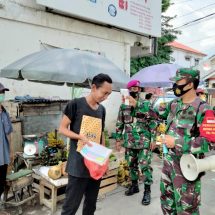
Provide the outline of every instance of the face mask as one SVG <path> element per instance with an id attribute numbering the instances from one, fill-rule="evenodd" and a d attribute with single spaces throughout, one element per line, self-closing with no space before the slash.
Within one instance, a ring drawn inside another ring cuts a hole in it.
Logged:
<path id="1" fill-rule="evenodd" d="M 130 92 L 130 96 L 134 98 L 137 98 L 138 96 L 138 92 Z"/>
<path id="2" fill-rule="evenodd" d="M 175 96 L 180 97 L 182 96 L 192 89 L 192 88 L 185 90 L 182 89 L 190 83 L 190 82 L 187 83 L 182 85 L 178 85 L 175 83 L 174 82 L 173 89 L 172 87 Z"/>
<path id="3" fill-rule="evenodd" d="M 3 102 L 5 98 L 5 94 L 0 94 L 0 102 Z"/>

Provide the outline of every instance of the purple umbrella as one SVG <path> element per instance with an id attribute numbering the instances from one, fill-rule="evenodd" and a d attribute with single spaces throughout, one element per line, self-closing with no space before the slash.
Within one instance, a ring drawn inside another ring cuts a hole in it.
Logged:
<path id="1" fill-rule="evenodd" d="M 151 66 L 142 69 L 130 78 L 133 80 L 135 79 L 140 81 L 142 87 L 168 87 L 172 86 L 172 81 L 168 80 L 172 77 L 175 76 L 177 69 L 181 67 L 180 66 L 176 64 L 159 64 Z"/>

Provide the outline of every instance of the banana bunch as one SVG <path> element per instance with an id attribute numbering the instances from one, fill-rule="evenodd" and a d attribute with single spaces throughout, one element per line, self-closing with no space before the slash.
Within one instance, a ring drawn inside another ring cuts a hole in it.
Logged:
<path id="1" fill-rule="evenodd" d="M 129 182 L 128 183 L 129 177 L 129 168 L 127 162 L 128 161 L 123 160 L 125 161 L 120 161 L 120 164 L 118 170 L 118 177 L 117 175 L 118 183 L 119 183 L 123 186 L 127 186 Z"/>
<path id="2" fill-rule="evenodd" d="M 160 123 L 157 129 L 158 132 L 162 134 L 164 134 L 166 130 L 166 126 L 165 123 Z"/>
<path id="3" fill-rule="evenodd" d="M 48 142 L 48 146 L 51 147 L 55 147 L 62 148 L 64 147 L 64 143 L 63 139 L 57 137 L 57 133 L 56 131 L 54 132 L 49 132 L 47 136 L 48 136 L 47 138 Z"/>
<path id="4" fill-rule="evenodd" d="M 124 169 L 123 164 L 120 163 L 119 167 L 118 168 L 118 176 L 117 177 L 118 183 L 123 183 L 125 179 L 125 173 Z"/>

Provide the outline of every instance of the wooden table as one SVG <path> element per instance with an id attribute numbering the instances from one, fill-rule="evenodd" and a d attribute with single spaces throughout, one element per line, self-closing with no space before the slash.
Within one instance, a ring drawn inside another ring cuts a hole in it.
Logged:
<path id="1" fill-rule="evenodd" d="M 61 188 L 66 187 L 68 183 L 68 177 L 64 176 L 59 179 L 55 180 L 52 179 L 48 177 L 47 170 L 50 168 L 46 167 L 40 167 L 38 170 L 37 168 L 33 169 L 34 172 L 33 177 L 38 184 L 35 185 L 35 181 L 33 186 L 37 188 L 39 189 L 40 200 L 40 204 L 43 205 L 44 205 L 51 209 L 52 215 L 55 211 L 56 212 L 57 207 L 57 203 L 65 198 L 65 192 L 62 193 L 64 194 L 58 194 L 58 190 Z"/>
<path id="2" fill-rule="evenodd" d="M 51 213 L 53 214 L 57 209 L 57 203 L 65 198 L 65 193 L 60 195 L 57 194 L 58 189 L 67 186 L 67 183 L 63 183 L 63 184 L 56 186 L 58 185 L 53 184 L 45 179 L 41 177 L 39 186 L 40 198 L 40 204 L 43 205 L 44 205 L 51 209 Z M 51 190 L 51 194 L 50 199 L 46 198 L 45 193 L 45 189 L 47 189 L 47 188 Z"/>
<path id="3" fill-rule="evenodd" d="M 57 209 L 57 203 L 65 198 L 65 193 L 60 195 L 58 195 L 57 191 L 61 188 L 67 186 L 68 182 L 68 177 L 64 176 L 59 179 L 55 180 L 49 178 L 47 174 L 41 174 L 41 172 L 43 172 L 38 169 L 33 169 L 34 173 L 32 177 L 38 181 L 38 182 L 35 187 L 39 189 L 40 197 L 40 204 L 46 206 L 51 209 L 52 215 Z M 106 193 L 116 189 L 117 185 L 117 177 L 119 162 L 117 161 L 115 162 L 110 162 L 109 166 L 109 170 L 108 172 L 102 179 L 99 192 L 99 196 L 102 196 L 106 194 Z M 46 167 L 40 167 L 43 168 L 48 168 Z"/>
<path id="4" fill-rule="evenodd" d="M 28 170 L 29 168 L 30 170 L 32 169 L 32 165 L 35 165 L 40 163 L 41 160 L 42 159 L 37 156 L 34 156 L 30 157 L 24 156 L 24 153 L 22 152 L 17 152 L 16 154 L 17 158 L 23 161 L 24 161 L 25 164 Z"/>

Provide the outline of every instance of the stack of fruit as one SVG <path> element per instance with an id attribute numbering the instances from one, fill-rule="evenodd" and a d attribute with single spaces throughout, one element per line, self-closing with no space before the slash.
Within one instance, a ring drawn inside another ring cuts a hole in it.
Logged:
<path id="1" fill-rule="evenodd" d="M 41 164 L 47 166 L 51 166 L 56 165 L 60 162 L 58 161 L 66 161 L 67 159 L 67 152 L 66 147 L 62 138 L 59 138 L 57 134 L 57 130 L 53 131 L 55 132 L 50 132 L 47 134 L 47 138 L 48 144 L 43 150 L 41 153 L 41 158 L 42 160 Z"/>
<path id="2" fill-rule="evenodd" d="M 57 130 L 53 131 L 55 132 L 49 132 L 48 135 L 47 139 L 48 141 L 48 146 L 51 147 L 64 148 L 64 143 L 63 139 L 58 137 Z"/>
<path id="3" fill-rule="evenodd" d="M 118 178 L 118 183 L 122 186 L 123 186 L 127 187 L 130 183 L 129 171 L 129 167 L 128 166 L 127 161 L 123 160 L 125 161 L 120 161 L 120 162 L 118 170 L 118 175 L 117 180 Z"/>
<path id="4" fill-rule="evenodd" d="M 49 179 L 50 178 L 54 180 L 58 179 L 62 176 L 67 176 L 67 173 L 65 171 L 66 162 L 61 162 L 60 160 L 59 164 L 51 167 L 50 168 L 48 172 Z"/>

